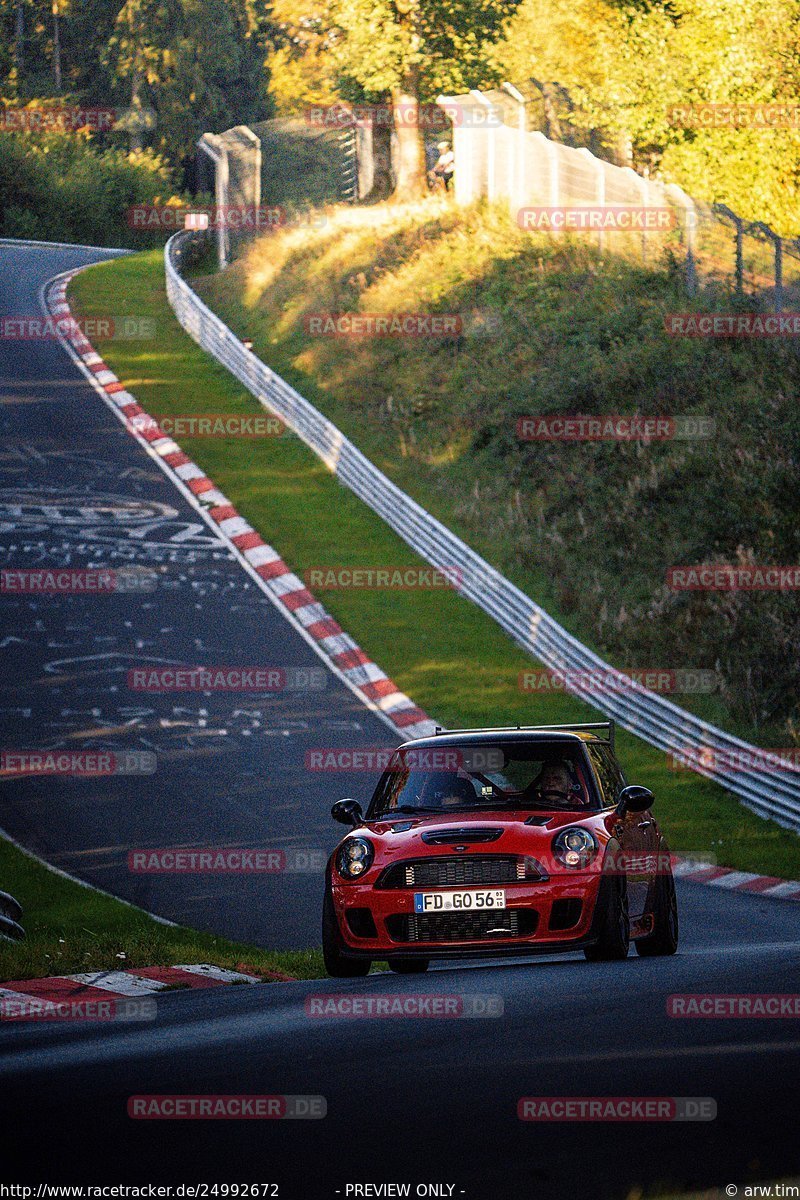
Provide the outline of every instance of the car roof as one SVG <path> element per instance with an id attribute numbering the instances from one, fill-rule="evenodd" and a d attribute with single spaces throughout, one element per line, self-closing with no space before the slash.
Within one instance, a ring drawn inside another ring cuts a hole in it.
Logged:
<path id="1" fill-rule="evenodd" d="M 522 728 L 501 728 L 450 732 L 444 729 L 436 735 L 410 740 L 402 744 L 401 748 L 411 747 L 422 748 L 446 745 L 451 746 L 483 744 L 529 744 L 534 742 L 610 745 L 609 739 L 600 737 L 592 730 L 568 731 L 534 727 Z"/>

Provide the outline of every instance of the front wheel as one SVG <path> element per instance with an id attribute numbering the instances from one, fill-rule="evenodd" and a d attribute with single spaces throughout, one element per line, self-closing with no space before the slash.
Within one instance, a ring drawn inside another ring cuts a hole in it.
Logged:
<path id="1" fill-rule="evenodd" d="M 391 971 L 401 974 L 412 974 L 423 973 L 428 970 L 430 960 L 422 959 L 397 959 L 393 960 L 389 960 L 388 964 Z"/>
<path id="2" fill-rule="evenodd" d="M 350 978 L 367 976 L 372 963 L 368 960 L 347 958 L 342 954 L 341 939 L 336 919 L 332 895 L 327 889 L 323 905 L 322 934 L 322 944 L 325 969 L 330 976 L 336 978 Z"/>
<path id="3" fill-rule="evenodd" d="M 598 895 L 595 926 L 598 940 L 583 950 L 587 961 L 612 961 L 625 959 L 628 954 L 630 942 L 630 926 L 626 880 L 624 876 L 608 875 L 602 882 Z"/>
<path id="4" fill-rule="evenodd" d="M 671 873 L 657 876 L 655 889 L 654 910 L 654 927 L 651 933 L 635 941 L 637 953 L 644 957 L 671 955 L 677 951 L 679 936 L 679 926 L 676 891 L 673 877 Z"/>

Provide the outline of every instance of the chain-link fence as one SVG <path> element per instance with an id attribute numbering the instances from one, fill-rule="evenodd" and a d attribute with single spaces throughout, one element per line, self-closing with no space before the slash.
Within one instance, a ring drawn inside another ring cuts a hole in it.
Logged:
<path id="1" fill-rule="evenodd" d="M 731 287 L 740 294 L 757 293 L 778 312 L 790 303 L 800 308 L 800 239 L 781 238 L 762 222 L 748 222 L 723 205 L 706 205 L 691 198 L 681 188 L 645 177 L 575 143 L 582 139 L 597 144 L 596 134 L 560 125 L 545 97 L 526 94 L 508 83 L 498 90 L 439 97 L 438 103 L 453 118 L 454 192 L 457 203 L 468 204 L 480 198 L 506 200 L 522 228 L 545 229 L 557 235 L 573 230 L 587 233 L 603 251 L 607 249 L 653 262 L 670 251 L 684 261 L 687 292 L 693 293 L 699 284 Z M 541 127 L 552 129 L 568 129 L 570 145 L 547 136 Z"/>
<path id="2" fill-rule="evenodd" d="M 522 228 L 546 229 L 557 236 L 576 229 L 591 238 L 602 252 L 613 251 L 653 265 L 670 254 L 683 263 L 688 294 L 702 285 L 756 296 L 779 313 L 788 307 L 800 309 L 800 239 L 781 238 L 764 223 L 747 221 L 722 204 L 708 205 L 689 197 L 680 187 L 646 177 L 608 157 L 629 158 L 630 147 L 604 148 L 597 133 L 560 119 L 551 84 L 532 94 L 505 83 L 500 89 L 437 99 L 445 117 L 450 119 L 455 160 L 454 191 L 456 203 L 468 204 L 478 199 L 506 200 Z M 302 118 L 277 118 L 251 127 L 238 126 L 221 134 L 204 134 L 198 144 L 212 170 L 217 210 L 233 209 L 237 219 L 221 219 L 216 230 L 220 266 L 234 257 L 242 237 L 264 229 L 264 222 L 238 221 L 238 210 L 268 205 L 296 216 L 302 208 L 362 199 L 371 189 L 375 160 L 374 129 L 368 120 L 343 121 L 321 126 Z"/>
<path id="3" fill-rule="evenodd" d="M 242 242 L 252 235 L 301 218 L 302 211 L 330 203 L 354 201 L 358 195 L 356 133 L 352 127 L 320 129 L 301 118 L 277 118 L 251 126 L 237 126 L 220 134 L 205 133 L 199 141 L 198 175 L 203 189 L 214 194 L 216 211 L 209 226 L 215 230 L 219 265 L 224 267 L 236 255 Z"/>

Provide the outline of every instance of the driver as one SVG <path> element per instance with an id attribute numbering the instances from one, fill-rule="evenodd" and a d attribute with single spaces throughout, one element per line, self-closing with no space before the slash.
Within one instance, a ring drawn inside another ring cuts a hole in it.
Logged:
<path id="1" fill-rule="evenodd" d="M 446 808 L 460 807 L 474 803 L 476 798 L 475 789 L 468 779 L 451 772 L 431 772 L 426 778 L 419 800 L 426 806 Z"/>
<path id="2" fill-rule="evenodd" d="M 549 805 L 566 807 L 583 805 L 582 791 L 574 776 L 571 768 L 566 761 L 545 763 L 530 790 L 533 797 Z"/>

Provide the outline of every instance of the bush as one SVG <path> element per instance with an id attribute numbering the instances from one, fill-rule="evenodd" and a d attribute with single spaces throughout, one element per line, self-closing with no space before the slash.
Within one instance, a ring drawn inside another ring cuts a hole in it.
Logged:
<path id="1" fill-rule="evenodd" d="M 128 225 L 126 211 L 137 204 L 176 202 L 171 190 L 171 173 L 163 160 L 149 151 L 130 153 L 118 148 L 98 149 L 86 137 L 53 132 L 37 135 L 0 132 L 0 235 L 8 237 L 83 243 L 101 246 L 123 246 L 142 249 L 164 240 L 164 233 L 134 231 Z"/>

